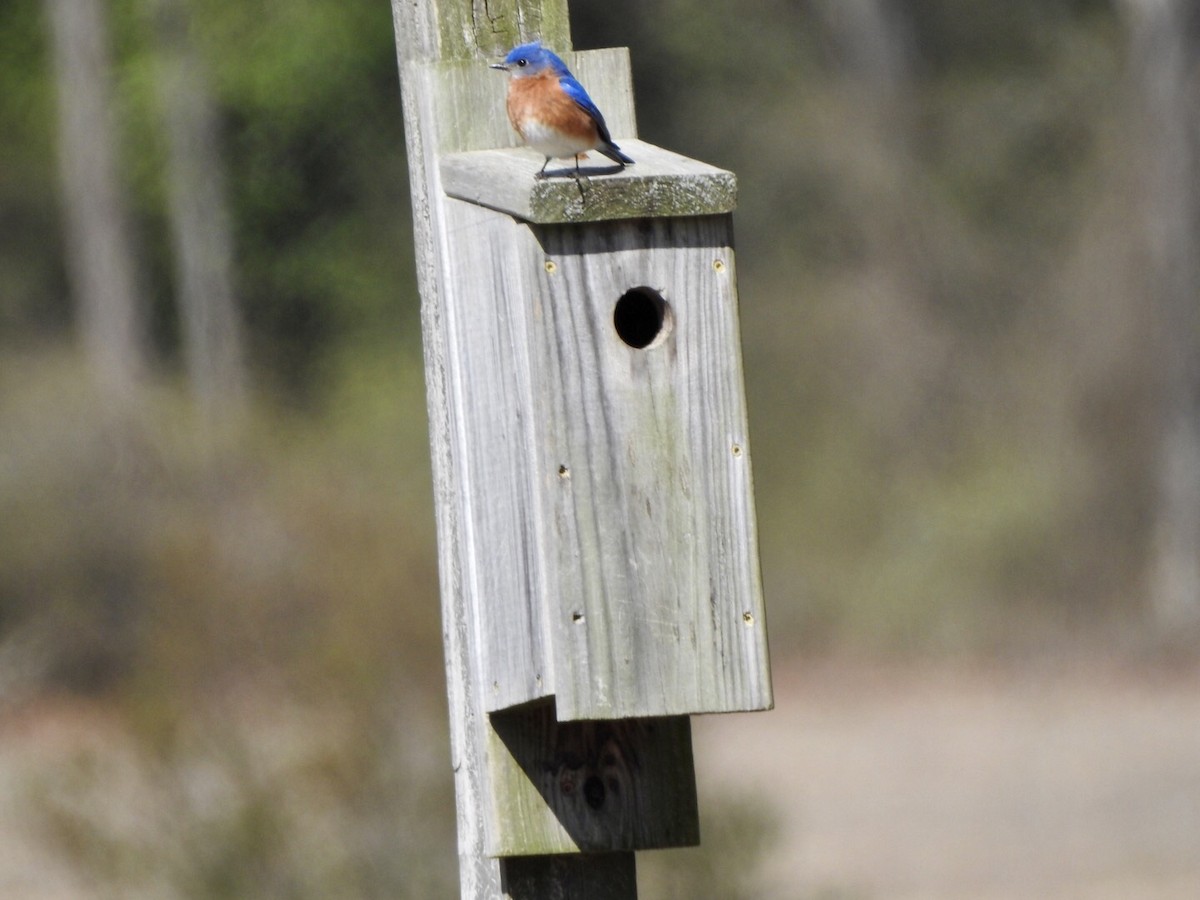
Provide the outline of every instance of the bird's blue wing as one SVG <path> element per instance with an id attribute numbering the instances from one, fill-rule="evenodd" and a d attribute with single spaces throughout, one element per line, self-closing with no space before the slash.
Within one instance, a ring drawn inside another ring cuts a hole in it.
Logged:
<path id="1" fill-rule="evenodd" d="M 580 83 L 570 74 L 560 76 L 560 84 L 564 92 L 596 122 L 600 137 L 607 143 L 611 143 L 611 138 L 602 114 Z"/>

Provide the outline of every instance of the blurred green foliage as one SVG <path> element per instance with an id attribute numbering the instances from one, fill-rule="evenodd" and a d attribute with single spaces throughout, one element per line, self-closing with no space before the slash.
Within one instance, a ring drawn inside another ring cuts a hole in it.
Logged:
<path id="1" fill-rule="evenodd" d="M 7 0 L 0 9 L 0 648 L 32 626 L 48 648 L 33 669 L 53 685 L 101 696 L 142 743 L 134 753 L 150 773 L 133 790 L 170 795 L 165 878 L 181 896 L 433 896 L 438 875 L 406 876 L 403 867 L 437 857 L 420 828 L 384 841 L 390 823 L 429 817 L 439 838 L 450 832 L 433 530 L 406 171 L 391 18 L 386 0 L 193 0 L 196 35 L 214 83 L 231 181 L 242 311 L 248 323 L 257 395 L 244 433 L 206 434 L 181 390 L 163 183 L 165 144 L 155 97 L 152 25 L 142 0 L 112 0 L 124 177 L 133 201 L 161 371 L 137 413 L 104 410 L 73 350 L 56 195 L 52 90 L 40 2 Z M 742 317 L 765 579 L 777 661 L 796 650 L 851 647 L 908 652 L 1004 650 L 1136 614 L 1147 535 L 1146 354 L 1123 203 L 1132 181 L 1123 31 L 1103 0 L 913 1 L 895 6 L 896 78 L 879 80 L 834 1 L 575 3 L 575 46 L 631 46 L 642 138 L 737 171 Z M 238 705 L 249 684 L 255 700 L 338 714 L 309 759 L 264 771 L 251 759 L 257 718 Z M 47 825 L 69 845 L 95 847 L 106 827 L 46 788 Z M 667 864 L 650 876 L 666 896 L 701 896 L 717 870 Z M 244 798 L 213 819 L 184 788 L 199 766 Z M 327 807 L 344 826 L 330 863 L 287 842 L 322 839 L 304 823 Z M 769 822 L 734 809 L 752 852 L 768 838 Z M 399 717 L 424 738 L 413 748 L 394 732 Z M 295 881 L 297 860 L 310 860 L 308 894 Z M 132 868 L 166 851 L 151 840 Z M 748 884 L 726 884 L 727 897 L 753 895 Z M 315 804 L 273 805 L 279 794 Z"/>
<path id="2" fill-rule="evenodd" d="M 38 2 L 6 3 L 0 5 L 0 127 L 0 334 L 61 331 L 70 316 L 60 262 L 61 245 L 55 200 L 53 85 L 45 64 L 45 38 Z"/>
<path id="3" fill-rule="evenodd" d="M 250 328 L 257 377 L 267 386 L 300 393 L 316 384 L 327 352 L 384 330 L 398 336 L 406 352 L 416 352 L 416 317 L 403 136 L 390 8 L 383 2 L 228 3 L 221 0 L 195 0 L 193 37 L 205 57 L 221 110 L 238 250 L 238 290 Z M 19 340 L 47 318 L 49 331 L 61 333 L 70 313 L 63 282 L 55 181 L 53 89 L 41 5 L 37 0 L 14 0 L 0 7 L 1 123 L 5 137 L 0 147 L 0 278 L 0 323 L 8 340 Z M 110 29 L 117 59 L 117 114 L 121 128 L 123 175 L 137 216 L 144 278 L 152 298 L 159 349 L 168 362 L 175 357 L 178 344 L 165 216 L 165 141 L 154 81 L 158 71 L 150 6 L 145 0 L 112 0 Z"/>

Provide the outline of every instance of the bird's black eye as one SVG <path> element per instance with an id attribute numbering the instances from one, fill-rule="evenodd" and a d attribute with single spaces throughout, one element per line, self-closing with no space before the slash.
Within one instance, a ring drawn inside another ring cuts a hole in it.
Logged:
<path id="1" fill-rule="evenodd" d="M 517 67 L 525 67 L 528 63 L 528 59 L 522 58 L 517 60 Z"/>

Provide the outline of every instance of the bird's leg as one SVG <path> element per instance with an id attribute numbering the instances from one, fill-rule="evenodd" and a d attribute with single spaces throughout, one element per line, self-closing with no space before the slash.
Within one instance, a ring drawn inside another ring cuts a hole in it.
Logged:
<path id="1" fill-rule="evenodd" d="M 536 180 L 543 180 L 550 176 L 548 176 L 545 170 L 550 161 L 551 157 L 546 157 L 542 167 L 534 176 Z"/>
<path id="2" fill-rule="evenodd" d="M 585 194 L 584 185 L 588 180 L 587 176 L 582 173 L 580 169 L 580 156 L 583 154 L 576 154 L 575 159 L 575 170 L 573 174 L 574 179 L 580 192 L 581 200 L 586 200 Z"/>

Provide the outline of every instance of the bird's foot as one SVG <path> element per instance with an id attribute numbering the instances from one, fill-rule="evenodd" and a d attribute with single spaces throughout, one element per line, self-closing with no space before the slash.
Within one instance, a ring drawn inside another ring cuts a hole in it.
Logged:
<path id="1" fill-rule="evenodd" d="M 569 174 L 575 182 L 580 193 L 581 200 L 586 201 L 586 193 L 585 186 L 590 184 L 590 180 L 588 176 L 577 170 Z"/>

